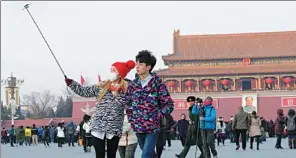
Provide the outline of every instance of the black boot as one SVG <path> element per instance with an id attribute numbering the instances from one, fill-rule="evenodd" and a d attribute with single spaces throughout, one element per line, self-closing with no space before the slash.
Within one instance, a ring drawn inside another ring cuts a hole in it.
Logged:
<path id="1" fill-rule="evenodd" d="M 181 158 L 181 155 L 180 154 L 176 154 L 174 155 L 178 158 Z"/>

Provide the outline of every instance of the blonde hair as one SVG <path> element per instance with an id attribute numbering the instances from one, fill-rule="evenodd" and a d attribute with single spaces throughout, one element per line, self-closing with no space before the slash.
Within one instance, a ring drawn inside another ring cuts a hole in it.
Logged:
<path id="1" fill-rule="evenodd" d="M 97 84 L 97 87 L 101 87 L 103 89 L 99 96 L 98 97 L 98 102 L 100 103 L 102 99 L 110 88 L 110 87 L 112 83 L 110 80 L 105 81 L 107 82 L 101 84 Z M 127 83 L 124 79 L 120 78 L 119 81 L 119 87 L 117 87 L 124 91 L 124 95 L 126 93 L 128 84 Z M 117 90 L 117 93 L 114 95 L 117 96 L 118 92 Z"/>

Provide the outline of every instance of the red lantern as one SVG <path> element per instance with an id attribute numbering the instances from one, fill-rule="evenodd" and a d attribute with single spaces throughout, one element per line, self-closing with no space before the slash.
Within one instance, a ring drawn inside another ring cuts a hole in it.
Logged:
<path id="1" fill-rule="evenodd" d="M 284 77 L 284 81 L 287 85 L 288 84 L 292 82 L 292 79 L 289 77 L 285 78 Z"/>
<path id="2" fill-rule="evenodd" d="M 192 81 L 187 81 L 186 80 L 185 85 L 188 87 L 192 86 Z"/>
<path id="3" fill-rule="evenodd" d="M 168 84 L 169 87 L 174 87 L 175 86 L 175 82 L 173 81 L 169 81 Z"/>
<path id="4" fill-rule="evenodd" d="M 265 82 L 268 84 L 272 84 L 273 83 L 273 79 L 269 78 L 265 79 Z"/>
<path id="5" fill-rule="evenodd" d="M 226 86 L 227 85 L 229 84 L 229 80 L 224 79 L 224 80 L 221 81 L 222 85 Z"/>
<path id="6" fill-rule="evenodd" d="M 211 84 L 210 80 L 204 80 L 203 82 L 204 86 L 209 86 Z"/>

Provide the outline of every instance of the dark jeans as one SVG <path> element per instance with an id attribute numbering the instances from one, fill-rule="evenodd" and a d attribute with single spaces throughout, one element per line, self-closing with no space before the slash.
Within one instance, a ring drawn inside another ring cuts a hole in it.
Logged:
<path id="1" fill-rule="evenodd" d="M 217 136 L 217 143 L 219 147 L 219 145 L 221 141 L 224 146 L 226 136 L 225 133 L 218 133 Z"/>
<path id="2" fill-rule="evenodd" d="M 282 148 L 281 144 L 282 136 L 281 134 L 276 134 L 276 136 L 277 138 L 275 147 L 278 148 Z"/>
<path id="3" fill-rule="evenodd" d="M 54 135 L 52 133 L 50 136 L 50 143 L 54 143 Z"/>
<path id="4" fill-rule="evenodd" d="M 201 133 L 203 146 L 203 151 L 205 158 L 210 158 L 209 155 L 208 150 L 210 149 L 212 154 L 214 155 L 212 156 L 216 156 L 217 154 L 217 152 L 215 148 L 215 141 L 214 130 L 205 129 L 201 129 Z"/>
<path id="5" fill-rule="evenodd" d="M 43 140 L 45 146 L 49 146 L 49 142 L 50 138 L 48 137 L 44 137 Z"/>
<path id="6" fill-rule="evenodd" d="M 138 133 L 136 134 L 138 141 L 138 143 L 142 151 L 142 155 L 141 158 L 152 158 L 154 153 L 154 150 L 156 145 L 159 132 L 155 132 L 157 133 Z"/>
<path id="7" fill-rule="evenodd" d="M 166 132 L 165 135 L 165 137 L 168 143 L 168 147 L 171 147 L 171 133 L 170 132 Z M 166 144 L 166 140 L 164 145 L 165 147 Z"/>
<path id="8" fill-rule="evenodd" d="M 64 139 L 63 137 L 58 137 L 58 147 L 62 147 L 62 146 Z"/>
<path id="9" fill-rule="evenodd" d="M 14 146 L 15 138 L 14 136 L 9 136 L 10 138 L 10 142 L 11 146 Z"/>
<path id="10" fill-rule="evenodd" d="M 25 136 L 25 142 L 26 146 L 29 145 L 30 147 L 31 143 L 31 136 Z"/>
<path id="11" fill-rule="evenodd" d="M 256 139 L 257 147 L 259 150 L 260 139 L 259 141 L 260 136 L 254 136 L 256 137 L 251 137 L 250 140 L 250 148 L 253 149 L 253 145 L 254 139 Z"/>
<path id="12" fill-rule="evenodd" d="M 136 142 L 135 144 L 131 144 L 126 146 L 119 146 L 118 149 L 119 153 L 121 158 L 135 158 L 135 154 L 137 147 L 138 144 Z"/>
<path id="13" fill-rule="evenodd" d="M 242 148 L 245 149 L 246 149 L 246 144 L 247 138 L 246 137 L 247 129 L 236 129 L 235 133 L 236 135 L 235 139 L 237 147 L 240 146 L 240 142 L 239 144 L 240 140 L 240 136 L 241 136 L 242 144 Z"/>
<path id="14" fill-rule="evenodd" d="M 96 154 L 96 158 L 105 158 L 105 154 L 106 136 L 103 140 L 96 137 L 93 137 L 93 145 L 95 149 Z M 120 138 L 116 136 L 114 136 L 111 140 L 107 139 L 107 158 L 116 158 L 116 154 L 118 146 L 119 140 Z"/>
<path id="15" fill-rule="evenodd" d="M 74 146 L 74 134 L 68 134 L 68 145 L 71 146 L 71 145 Z"/>
<path id="16" fill-rule="evenodd" d="M 84 145 L 84 149 L 86 149 L 86 147 L 91 147 L 92 145 L 92 137 L 88 136 L 86 136 L 85 139 L 84 143 L 85 141 Z"/>
<path id="17" fill-rule="evenodd" d="M 161 158 L 162 153 L 167 139 L 167 135 L 168 133 L 161 131 L 160 131 L 158 135 L 156 147 L 156 154 L 158 158 Z"/>
<path id="18" fill-rule="evenodd" d="M 42 135 L 38 135 L 38 143 L 41 143 L 43 140 Z"/>

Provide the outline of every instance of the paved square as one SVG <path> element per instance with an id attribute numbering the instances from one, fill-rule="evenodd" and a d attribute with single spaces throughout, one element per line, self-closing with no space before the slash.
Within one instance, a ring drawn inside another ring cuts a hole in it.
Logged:
<path id="1" fill-rule="evenodd" d="M 13 158 L 22 157 L 27 158 L 33 156 L 33 154 L 36 156 L 40 156 L 43 158 L 68 158 L 66 157 L 75 158 L 95 158 L 95 154 L 92 148 L 92 153 L 84 153 L 81 147 L 69 147 L 66 145 L 63 146 L 63 148 L 58 148 L 56 143 L 49 148 L 45 148 L 41 143 L 39 146 L 23 147 L 15 147 L 13 148 L 8 145 L 1 145 L 1 158 Z M 296 153 L 296 149 L 292 150 L 287 148 L 287 139 L 283 139 L 282 145 L 286 149 L 280 150 L 274 149 L 275 139 L 269 139 L 263 144 L 261 144 L 260 151 L 255 150 L 251 151 L 248 147 L 246 151 L 241 150 L 237 151 L 234 150 L 236 144 L 230 144 L 228 139 L 225 146 L 217 146 L 218 153 L 219 158 L 290 158 L 295 157 Z M 179 153 L 182 149 L 180 141 L 172 141 L 172 150 L 164 150 L 162 158 L 174 158 L 176 153 Z M 194 158 L 195 152 L 195 147 L 192 147 L 186 158 Z M 136 158 L 140 158 L 141 151 L 140 151 L 139 146 L 136 154 Z M 249 144 L 246 145 L 249 147 Z M 118 158 L 120 158 L 118 154 Z"/>

